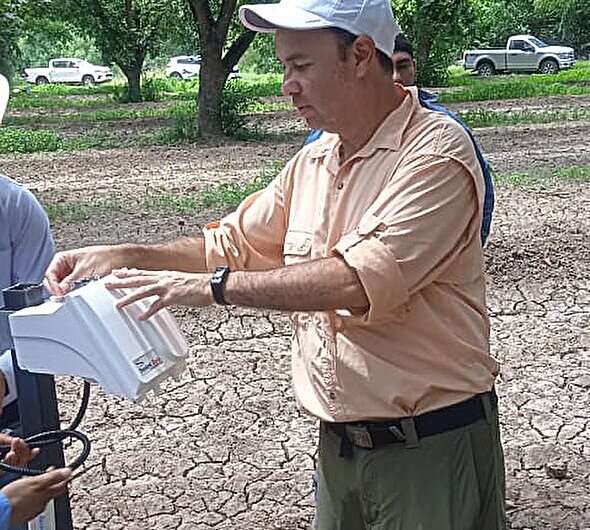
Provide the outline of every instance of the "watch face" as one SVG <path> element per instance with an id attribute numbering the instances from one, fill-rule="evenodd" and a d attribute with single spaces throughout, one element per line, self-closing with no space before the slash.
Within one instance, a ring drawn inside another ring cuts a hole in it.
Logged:
<path id="1" fill-rule="evenodd" d="M 230 268 L 226 267 L 217 267 L 214 274 L 212 278 L 212 281 L 216 283 L 221 283 L 219 282 L 223 281 L 224 275 L 228 273 Z"/>

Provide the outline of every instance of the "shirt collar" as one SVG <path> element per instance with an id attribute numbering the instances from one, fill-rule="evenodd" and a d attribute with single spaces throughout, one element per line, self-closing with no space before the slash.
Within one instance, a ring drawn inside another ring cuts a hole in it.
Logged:
<path id="1" fill-rule="evenodd" d="M 405 96 L 400 105 L 389 114 L 377 129 L 373 135 L 369 140 L 352 158 L 371 156 L 377 149 L 385 149 L 396 151 L 400 148 L 403 136 L 414 113 L 417 106 L 418 94 L 416 87 L 403 87 L 399 86 L 403 91 Z M 319 141 L 314 142 L 311 146 L 309 156 L 313 159 L 321 158 L 332 153 L 337 153 L 341 143 L 338 134 L 324 133 Z"/>

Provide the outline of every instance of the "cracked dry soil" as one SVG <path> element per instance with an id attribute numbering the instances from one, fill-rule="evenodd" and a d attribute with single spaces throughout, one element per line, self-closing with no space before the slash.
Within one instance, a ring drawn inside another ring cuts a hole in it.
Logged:
<path id="1" fill-rule="evenodd" d="M 107 395 L 95 386 L 82 428 L 94 442 L 88 464 L 93 469 L 71 485 L 71 500 L 76 530 L 210 529 L 223 530 L 300 530 L 308 528 L 313 512 L 311 476 L 315 449 L 315 421 L 297 412 L 290 387 L 289 322 L 285 315 L 247 310 L 228 310 L 215 307 L 204 310 L 173 310 L 190 343 L 188 369 L 180 382 L 166 383 L 162 394 L 138 405 Z M 498 385 L 506 460 L 510 528 L 514 530 L 590 530 L 590 220 L 590 192 L 586 184 L 564 183 L 550 187 L 498 188 L 494 232 L 486 250 L 493 354 L 504 363 Z M 29 184 L 44 200 L 79 199 L 112 193 L 131 200 L 151 186 L 180 194 L 193 193 L 207 183 L 236 178 L 250 178 L 258 167 L 297 151 L 299 139 L 290 144 L 246 143 L 180 148 L 125 149 L 67 155 L 38 155 L 0 159 L 3 171 Z M 210 214 L 164 216 L 138 210 L 135 214 L 101 214 L 87 222 L 54 225 L 58 247 L 67 248 L 101 242 L 165 240 L 198 229 Z M 567 151 L 547 140 L 543 128 L 507 128 L 502 130 L 477 132 L 499 166 L 536 168 L 577 155 L 588 156 L 586 135 L 575 124 L 554 126 L 568 143 Z M 58 392 L 64 420 L 76 411 L 81 390 L 79 381 L 59 377 Z M 512 151 L 518 142 L 528 146 L 527 151 Z"/>

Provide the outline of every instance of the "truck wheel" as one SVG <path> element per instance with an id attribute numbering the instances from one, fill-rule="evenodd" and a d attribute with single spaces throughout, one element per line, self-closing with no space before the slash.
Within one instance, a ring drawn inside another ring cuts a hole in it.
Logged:
<path id="1" fill-rule="evenodd" d="M 93 76 L 89 75 L 85 75 L 82 79 L 82 83 L 86 86 L 90 87 L 94 86 L 95 82 Z"/>
<path id="2" fill-rule="evenodd" d="M 545 59 L 540 65 L 539 69 L 540 73 L 545 74 L 557 74 L 559 71 L 559 66 L 557 62 L 553 59 Z"/>
<path id="3" fill-rule="evenodd" d="M 178 72 L 172 72 L 170 75 L 171 78 L 177 80 L 182 80 L 182 75 Z"/>
<path id="4" fill-rule="evenodd" d="M 494 75 L 495 73 L 495 69 L 494 65 L 490 62 L 489 61 L 485 61 L 481 63 L 480 63 L 477 68 L 478 75 L 481 77 L 489 77 Z"/>
<path id="5" fill-rule="evenodd" d="M 45 85 L 49 83 L 49 81 L 46 77 L 42 76 L 40 76 L 36 78 L 35 83 L 37 85 Z"/>

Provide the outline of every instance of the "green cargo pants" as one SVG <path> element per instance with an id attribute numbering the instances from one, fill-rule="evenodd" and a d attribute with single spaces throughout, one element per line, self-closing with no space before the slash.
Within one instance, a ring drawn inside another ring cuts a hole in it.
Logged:
<path id="1" fill-rule="evenodd" d="M 497 411 L 488 409 L 488 417 L 465 427 L 420 439 L 416 448 L 411 444 L 397 443 L 370 450 L 354 447 L 351 458 L 339 457 L 341 438 L 321 423 L 317 472 L 318 485 L 316 515 L 313 527 L 317 530 L 504 530 L 506 526 L 504 501 L 505 493 L 504 461 L 500 438 Z"/>

